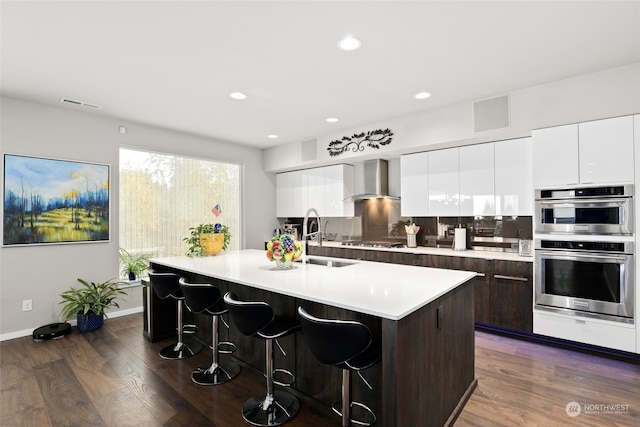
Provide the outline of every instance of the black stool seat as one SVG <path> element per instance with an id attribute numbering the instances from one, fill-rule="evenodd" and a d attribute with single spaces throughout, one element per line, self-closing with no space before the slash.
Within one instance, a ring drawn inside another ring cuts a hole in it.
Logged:
<path id="1" fill-rule="evenodd" d="M 184 342 L 183 337 L 184 329 L 182 312 L 184 297 L 179 282 L 180 276 L 173 273 L 165 273 L 150 271 L 148 273 L 151 285 L 157 296 L 162 299 L 171 298 L 175 299 L 177 303 L 177 334 L 178 336 L 177 343 L 167 346 L 160 351 L 160 356 L 165 359 L 185 359 L 194 355 L 202 350 L 202 344 L 195 342 Z"/>
<path id="2" fill-rule="evenodd" d="M 192 381 L 197 384 L 204 385 L 214 385 L 221 384 L 230 380 L 237 376 L 240 371 L 240 367 L 237 363 L 230 361 L 219 361 L 219 346 L 224 345 L 235 349 L 235 344 L 228 342 L 219 342 L 219 332 L 218 328 L 220 316 L 228 312 L 228 310 L 222 298 L 218 288 L 208 283 L 189 283 L 185 278 L 180 278 L 179 284 L 187 306 L 193 313 L 203 313 L 212 317 L 212 351 L 213 353 L 211 365 L 203 366 L 199 367 L 192 372 Z M 231 351 L 225 351 L 227 354 Z"/>
<path id="3" fill-rule="evenodd" d="M 336 366 L 342 369 L 348 369 L 356 371 L 363 370 L 367 369 L 375 365 L 381 361 L 381 348 L 373 345 L 370 345 L 366 350 L 354 357 L 353 357 L 342 363 L 336 364 Z"/>
<path id="4" fill-rule="evenodd" d="M 342 393 L 341 410 L 336 409 L 335 404 L 331 408 L 342 417 L 342 425 L 346 427 L 355 424 L 368 426 L 376 423 L 376 417 L 372 410 L 362 403 L 350 400 L 350 372 L 355 370 L 370 389 L 371 387 L 358 372 L 366 369 L 380 362 L 382 355 L 381 348 L 372 344 L 372 337 L 369 328 L 361 322 L 316 318 L 299 306 L 298 310 L 301 320 L 304 338 L 307 345 L 314 357 L 321 363 L 335 366 L 342 369 Z M 367 421 L 353 419 L 351 415 L 352 406 L 357 406 L 365 410 L 371 419 Z"/>
<path id="5" fill-rule="evenodd" d="M 274 316 L 273 320 L 263 328 L 256 333 L 256 335 L 264 339 L 276 339 L 290 334 L 301 328 L 299 320 L 292 318 L 287 318 L 278 316 Z"/>
<path id="6" fill-rule="evenodd" d="M 283 391 L 274 391 L 274 384 L 285 385 L 274 381 L 273 374 L 277 371 L 293 376 L 289 371 L 273 369 L 273 341 L 280 338 L 296 332 L 300 327 L 299 320 L 274 315 L 273 309 L 265 302 L 253 302 L 240 301 L 235 294 L 229 292 L 224 295 L 224 301 L 237 328 L 241 333 L 247 336 L 255 336 L 265 340 L 265 371 L 267 383 L 266 393 L 257 394 L 245 402 L 242 408 L 242 417 L 251 424 L 259 426 L 276 426 L 284 423 L 294 417 L 299 410 L 300 406 L 298 399 L 290 393 Z"/>

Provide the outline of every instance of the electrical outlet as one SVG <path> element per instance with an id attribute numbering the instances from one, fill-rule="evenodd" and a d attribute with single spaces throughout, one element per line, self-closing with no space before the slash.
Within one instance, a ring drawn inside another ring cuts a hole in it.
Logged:
<path id="1" fill-rule="evenodd" d="M 22 305 L 22 309 L 24 312 L 33 310 L 32 309 L 32 300 L 30 299 L 26 300 L 23 300 Z"/>

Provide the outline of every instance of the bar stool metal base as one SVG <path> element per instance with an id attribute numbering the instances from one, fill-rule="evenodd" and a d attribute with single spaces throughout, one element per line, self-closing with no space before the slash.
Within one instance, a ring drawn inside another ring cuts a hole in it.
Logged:
<path id="1" fill-rule="evenodd" d="M 170 345 L 164 348 L 160 351 L 160 355 L 163 359 L 174 360 L 186 359 L 196 354 L 202 350 L 203 347 L 200 343 L 194 342 L 185 343 L 183 342 Z"/>
<path id="2" fill-rule="evenodd" d="M 300 404 L 297 398 L 288 392 L 276 390 L 271 397 L 265 393 L 259 394 L 254 396 L 245 402 L 242 409 L 243 418 L 250 424 L 258 426 L 278 426 L 290 420 L 296 415 L 300 408 Z"/>
<path id="3" fill-rule="evenodd" d="M 232 379 L 238 375 L 240 371 L 240 366 L 234 362 L 226 361 L 211 365 L 199 367 L 192 372 L 192 381 L 197 384 L 202 385 L 215 385 L 222 384 Z"/>

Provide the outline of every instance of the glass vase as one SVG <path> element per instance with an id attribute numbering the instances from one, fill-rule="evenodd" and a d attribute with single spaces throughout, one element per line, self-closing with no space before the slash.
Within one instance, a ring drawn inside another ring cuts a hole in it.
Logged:
<path id="1" fill-rule="evenodd" d="M 286 262 L 278 261 L 274 261 L 276 270 L 288 270 L 293 269 L 294 265 L 295 264 L 291 261 L 284 261 Z"/>

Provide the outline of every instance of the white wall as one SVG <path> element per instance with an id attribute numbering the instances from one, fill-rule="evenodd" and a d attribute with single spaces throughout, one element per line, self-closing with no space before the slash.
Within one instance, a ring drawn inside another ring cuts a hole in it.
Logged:
<path id="1" fill-rule="evenodd" d="M 264 150 L 264 170 L 276 172 L 337 163 L 349 163 L 377 157 L 388 159 L 407 153 L 529 136 L 534 129 L 618 116 L 640 113 L 640 62 L 629 65 L 513 91 L 505 94 L 495 94 L 486 98 L 508 95 L 510 100 L 510 127 L 490 131 L 474 132 L 473 104 L 476 100 L 444 107 L 348 129 L 343 129 L 317 138 L 315 159 L 302 162 L 299 142 Z M 360 153 L 347 152 L 331 159 L 327 151 L 328 143 L 358 132 L 389 128 L 395 133 L 392 143 L 377 150 L 367 149 Z"/>
<path id="2" fill-rule="evenodd" d="M 118 277 L 118 203 L 119 181 L 118 177 L 119 149 L 121 145 L 177 154 L 239 163 L 243 165 L 244 181 L 244 230 L 245 242 L 240 242 L 240 247 L 261 249 L 277 224 L 275 213 L 275 175 L 262 170 L 262 150 L 241 146 L 110 118 L 103 117 L 100 112 L 88 113 L 69 107 L 56 108 L 3 96 L 0 100 L 1 115 L 0 152 L 4 153 L 104 163 L 111 165 L 111 241 L 102 243 L 47 245 L 0 248 L 0 340 L 28 334 L 37 327 L 62 320 L 59 316 L 59 295 L 80 277 L 94 281 L 101 281 Z M 142 307 L 141 288 L 133 288 L 120 310 L 131 311 Z M 26 299 L 33 299 L 33 311 L 22 313 L 22 301 Z M 127 127 L 127 134 L 119 134 L 119 125 Z"/>

